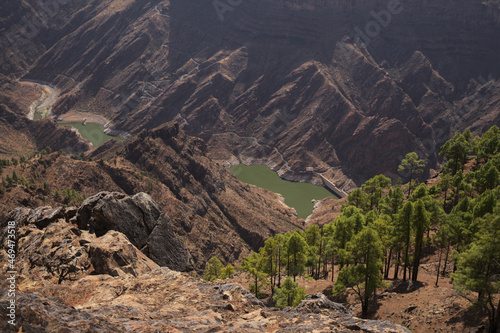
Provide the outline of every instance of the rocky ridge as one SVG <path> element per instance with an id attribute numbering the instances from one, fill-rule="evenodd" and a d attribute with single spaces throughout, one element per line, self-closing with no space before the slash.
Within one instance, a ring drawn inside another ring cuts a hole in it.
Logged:
<path id="1" fill-rule="evenodd" d="M 144 192 L 130 197 L 119 193 L 102 192 L 84 201 L 80 207 L 54 208 L 47 206 L 34 209 L 19 207 L 9 213 L 7 220 L 15 223 L 18 236 L 18 270 L 21 275 L 60 283 L 65 280 L 70 280 L 89 274 L 107 274 L 113 276 L 120 276 L 128 274 L 135 276 L 152 270 L 160 265 L 181 271 L 193 270 L 191 255 L 182 242 L 172 230 L 168 217 L 161 213 L 156 203 Z M 6 240 L 6 234 L 2 234 L 3 239 Z"/>
<path id="2" fill-rule="evenodd" d="M 278 233 L 283 233 L 303 227 L 302 221 L 298 220 L 292 209 L 282 204 L 275 193 L 239 182 L 232 174 L 206 157 L 206 147 L 202 140 L 189 136 L 173 122 L 145 132 L 125 142 L 110 141 L 82 160 L 63 155 L 58 152 L 34 158 L 21 165 L 4 168 L 4 174 L 11 174 L 15 171 L 20 179 L 37 179 L 32 183 L 7 186 L 5 193 L 0 194 L 0 222 L 7 218 L 6 213 L 18 206 L 22 206 L 34 209 L 44 205 L 58 206 L 63 205 L 79 206 L 87 196 L 87 200 L 80 216 L 85 216 L 84 223 L 92 222 L 86 227 L 82 221 L 81 227 L 96 232 L 99 236 L 111 229 L 121 231 L 139 248 L 156 260 L 170 255 L 151 244 L 158 238 L 165 237 L 164 232 L 170 228 L 181 237 L 192 256 L 195 269 L 202 272 L 205 264 L 212 256 L 216 256 L 226 263 L 238 261 L 261 246 L 266 239 Z M 136 200 L 140 207 L 140 197 L 135 194 L 146 191 L 157 204 L 150 207 L 152 218 L 145 220 L 142 228 L 124 225 L 122 220 L 119 228 L 111 222 L 142 215 L 138 208 L 126 214 L 124 210 L 107 209 L 109 202 L 125 208 Z M 73 191 L 78 199 L 69 199 L 67 191 Z M 104 190 L 121 193 L 94 195 Z"/>
<path id="3" fill-rule="evenodd" d="M 495 57 L 499 48 L 497 6 L 477 0 L 456 2 L 452 0 L 399 2 L 400 6 L 385 20 L 372 16 L 390 8 L 386 1 L 316 1 L 298 2 L 251 0 L 233 7 L 221 17 L 211 2 L 188 3 L 179 0 L 150 2 L 142 0 L 74 2 L 61 7 L 59 15 L 50 24 L 50 39 L 34 39 L 28 49 L 37 49 L 39 57 L 24 75 L 28 78 L 50 81 L 61 89 L 61 98 L 54 110 L 57 115 L 79 108 L 103 114 L 114 122 L 113 130 L 137 133 L 144 129 L 151 129 L 166 121 L 177 120 L 189 133 L 206 139 L 211 157 L 222 160 L 251 160 L 267 164 L 290 179 L 315 181 L 299 172 L 310 166 L 321 172 L 333 167 L 337 176 L 330 179 L 347 190 L 380 172 L 397 179 L 396 169 L 402 157 L 409 151 L 416 151 L 428 160 L 429 169 L 439 166 L 438 147 L 456 131 L 470 126 L 476 133 L 500 122 L 497 90 L 493 89 L 486 102 L 476 107 L 462 100 L 483 90 L 488 80 L 497 81 L 500 70 Z M 18 8 L 10 1 L 16 15 L 3 19 L 8 21 L 31 11 L 28 0 Z M 375 22 L 380 28 L 376 34 L 366 32 L 366 27 Z M 5 72 L 16 76 L 15 71 L 6 67 Z"/>

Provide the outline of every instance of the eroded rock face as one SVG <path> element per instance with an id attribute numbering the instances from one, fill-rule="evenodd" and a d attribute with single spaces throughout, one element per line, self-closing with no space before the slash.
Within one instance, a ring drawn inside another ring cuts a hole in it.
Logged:
<path id="1" fill-rule="evenodd" d="M 135 276 L 151 271 L 159 266 L 134 246 L 122 233 L 112 230 L 100 237 L 78 228 L 60 216 L 45 227 L 40 228 L 40 221 L 46 221 L 53 217 L 55 212 L 67 211 L 69 209 L 44 207 L 36 210 L 17 209 L 11 212 L 10 216 L 15 218 L 11 220 L 16 222 L 18 254 L 17 258 L 17 269 L 20 274 L 28 279 L 43 280 L 59 284 L 65 281 L 73 281 L 89 274 L 107 274 L 113 276 L 122 276 L 128 274 Z M 7 262 L 6 252 L 2 251 L 1 255 L 6 258 L 1 262 Z M 6 243 L 6 234 L 2 233 L 2 242 Z M 2 271 L 6 271 L 6 267 L 1 267 Z"/>
<path id="2" fill-rule="evenodd" d="M 174 270 L 187 271 L 192 269 L 191 255 L 184 245 L 172 230 L 170 220 L 159 208 L 147 193 L 141 193 L 131 196 L 114 192 L 101 192 L 89 198 L 83 202 L 76 215 L 76 222 L 79 228 L 95 233 L 98 237 L 103 235 L 110 230 L 115 230 L 124 234 L 132 243 L 160 266 L 167 266 Z"/>
<path id="3" fill-rule="evenodd" d="M 18 271 L 23 275 L 58 283 L 67 280 L 76 280 L 88 274 L 107 274 L 113 276 L 122 276 L 128 274 L 135 276 L 148 272 L 162 265 L 178 270 L 188 270 L 192 267 L 190 253 L 172 230 L 168 218 L 160 210 L 148 194 L 140 193 L 132 197 L 117 193 L 102 192 L 86 200 L 80 207 L 54 208 L 47 206 L 34 209 L 19 207 L 9 213 L 7 220 L 16 224 L 18 255 Z M 0 235 L 3 244 L 8 241 L 5 227 Z M 2 249 L 1 254 L 3 262 L 7 262 L 7 253 Z"/>
<path id="4" fill-rule="evenodd" d="M 107 274 L 113 276 L 121 276 L 127 274 L 131 274 L 138 277 L 141 273 L 151 271 L 159 266 L 145 255 L 134 247 L 123 234 L 116 231 L 111 230 L 103 236 L 95 239 L 90 243 L 88 247 L 92 265 L 96 274 Z"/>

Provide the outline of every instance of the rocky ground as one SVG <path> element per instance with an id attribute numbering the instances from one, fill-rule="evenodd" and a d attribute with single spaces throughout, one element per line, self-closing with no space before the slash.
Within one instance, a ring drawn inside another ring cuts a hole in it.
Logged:
<path id="1" fill-rule="evenodd" d="M 162 222 L 161 216 L 156 220 L 155 205 L 147 194 L 139 194 L 133 197 L 119 196 L 108 197 L 101 195 L 89 199 L 79 208 L 42 208 L 34 210 L 19 208 L 11 212 L 8 220 L 16 222 L 17 248 L 16 267 L 18 271 L 16 331 L 31 332 L 194 332 L 329 332 L 333 331 L 352 332 L 410 332 L 404 328 L 386 321 L 360 319 L 352 316 L 344 306 L 330 301 L 322 294 L 309 295 L 297 308 L 280 310 L 267 307 L 237 283 L 210 283 L 158 265 L 151 258 L 157 262 L 169 257 L 155 258 L 150 249 L 140 251 L 136 246 L 140 240 L 127 225 L 110 225 L 106 216 L 107 212 L 119 210 L 125 215 L 142 212 L 135 217 L 139 225 L 151 223 L 152 232 L 146 239 L 157 239 L 162 252 L 175 246 L 177 256 L 166 262 L 166 266 L 177 267 L 182 261 L 187 268 L 190 259 L 182 254 L 187 253 L 174 234 L 157 233 L 166 228 L 153 224 Z M 5 224 L 1 226 L 2 262 L 7 262 L 7 229 Z M 8 266 L 1 267 L 0 290 L 6 296 Z M 3 332 L 13 329 L 6 316 L 1 316 L 0 323 Z M 8 304 L 8 298 L 2 297 L 0 304 L 4 309 Z"/>
<path id="2" fill-rule="evenodd" d="M 453 269 L 451 259 L 444 275 L 440 275 L 438 286 L 435 288 L 438 253 L 431 253 L 424 258 L 419 275 L 419 282 L 413 283 L 390 279 L 384 281 L 388 286 L 377 290 L 377 299 L 370 307 L 368 318 L 378 320 L 389 321 L 400 325 L 418 333 L 437 332 L 463 333 L 476 332 L 484 332 L 487 325 L 487 315 L 483 311 L 473 307 L 469 301 L 462 297 L 454 290 L 450 280 L 450 274 Z M 298 278 L 299 286 L 304 287 L 307 294 L 324 293 L 328 298 L 343 304 L 354 316 L 361 316 L 361 305 L 356 295 L 352 292 L 338 296 L 331 295 L 335 283 L 329 280 L 318 280 Z M 244 273 L 240 273 L 228 281 L 240 284 L 246 288 L 250 287 Z M 265 291 L 269 296 L 270 292 L 268 287 Z M 389 276 L 393 276 L 392 270 Z M 335 274 L 339 274 L 336 269 Z"/>

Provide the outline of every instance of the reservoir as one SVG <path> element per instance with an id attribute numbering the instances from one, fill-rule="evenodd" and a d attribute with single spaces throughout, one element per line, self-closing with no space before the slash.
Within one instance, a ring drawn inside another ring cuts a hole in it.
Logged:
<path id="1" fill-rule="evenodd" d="M 123 141 L 125 139 L 118 137 L 110 136 L 104 133 L 104 126 L 99 124 L 87 123 L 85 126 L 81 123 L 75 123 L 70 122 L 66 123 L 59 123 L 59 125 L 70 125 L 77 129 L 82 136 L 87 139 L 92 143 L 95 148 L 99 146 L 110 139 L 115 139 L 119 141 Z"/>
<path id="2" fill-rule="evenodd" d="M 281 179 L 273 170 L 264 165 L 248 165 L 240 164 L 229 168 L 229 171 L 233 173 L 240 181 L 260 187 L 261 187 L 276 193 L 280 193 L 285 199 L 287 205 L 296 209 L 298 218 L 306 219 L 312 213 L 314 205 L 312 202 L 313 199 L 320 200 L 330 196 L 337 197 L 324 187 L 306 183 L 292 182 Z"/>

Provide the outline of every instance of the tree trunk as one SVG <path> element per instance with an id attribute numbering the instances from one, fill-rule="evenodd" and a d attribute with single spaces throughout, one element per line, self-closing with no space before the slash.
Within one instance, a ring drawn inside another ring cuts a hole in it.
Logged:
<path id="1" fill-rule="evenodd" d="M 296 253 L 294 253 L 293 263 L 294 263 L 293 281 L 296 282 Z"/>
<path id="2" fill-rule="evenodd" d="M 401 256 L 400 255 L 400 251 L 398 251 L 397 256 L 397 263 L 395 265 L 394 275 L 393 276 L 393 280 L 397 280 L 398 278 L 399 269 Z"/>
<path id="3" fill-rule="evenodd" d="M 500 329 L 500 299 L 499 301 L 496 310 L 493 308 L 492 313 L 492 318 L 490 321 L 489 333 L 498 333 L 498 332 Z"/>
<path id="4" fill-rule="evenodd" d="M 500 299 L 499 301 L 496 310 L 493 304 L 491 304 L 492 308 L 488 311 L 489 313 L 489 324 L 488 333 L 498 333 L 500 330 L 500 324 L 499 326 L 500 320 Z"/>
<path id="5" fill-rule="evenodd" d="M 423 235 L 418 235 L 419 239 L 415 249 L 415 257 L 412 276 L 412 281 L 417 281 L 421 255 L 423 240 Z"/>
<path id="6" fill-rule="evenodd" d="M 439 278 L 440 272 L 441 260 L 442 256 L 443 248 L 441 248 L 440 251 L 438 262 L 437 274 L 436 279 L 435 286 L 438 287 Z"/>
<path id="7" fill-rule="evenodd" d="M 273 273 L 273 254 L 271 254 L 270 259 L 270 264 L 271 268 L 270 266 L 271 282 L 271 290 L 273 291 L 274 284 L 273 284 L 273 276 L 276 276 Z M 274 277 L 274 282 L 275 284 L 275 279 Z"/>
<path id="8" fill-rule="evenodd" d="M 403 281 L 406 281 L 407 270 L 408 266 L 409 248 L 409 242 L 408 242 L 405 249 L 404 266 L 403 277 Z"/>
<path id="9" fill-rule="evenodd" d="M 316 279 L 317 281 L 319 278 L 321 265 L 322 251 L 322 247 L 323 243 L 322 238 L 320 238 L 320 242 L 319 253 L 317 269 L 316 274 L 317 272 Z"/>
<path id="10" fill-rule="evenodd" d="M 287 276 L 290 276 L 290 256 L 291 255 L 287 254 Z"/>
<path id="11" fill-rule="evenodd" d="M 256 273 L 255 278 L 255 291 L 256 295 L 254 295 L 258 298 L 259 297 L 258 290 L 258 276 Z"/>
<path id="12" fill-rule="evenodd" d="M 408 195 L 407 196 L 407 200 L 411 194 L 412 188 L 411 183 L 412 185 L 413 170 L 410 174 L 409 187 Z"/>
<path id="13" fill-rule="evenodd" d="M 367 300 L 366 300 L 362 302 L 362 317 L 366 317 L 368 313 L 368 305 Z"/>
<path id="14" fill-rule="evenodd" d="M 281 248 L 278 247 L 278 288 L 281 288 Z"/>
<path id="15" fill-rule="evenodd" d="M 323 263 L 323 279 L 328 279 L 328 254 L 325 254 L 325 255 Z"/>
<path id="16" fill-rule="evenodd" d="M 392 247 L 391 249 L 390 247 L 389 252 L 387 259 L 387 263 L 386 268 L 384 274 L 384 279 L 387 279 L 389 274 L 390 265 L 392 254 Z"/>
<path id="17" fill-rule="evenodd" d="M 365 283 L 364 298 L 364 302 L 362 302 L 362 314 L 365 318 L 368 313 L 368 306 L 370 294 L 368 286 L 369 284 L 369 277 L 368 270 L 365 274 Z M 367 255 L 366 262 L 367 267 L 368 265 L 369 255 L 368 257 Z"/>
<path id="18" fill-rule="evenodd" d="M 445 258 L 444 265 L 442 273 L 443 277 L 445 275 L 447 266 L 448 257 L 449 255 L 450 245 L 448 244 L 446 253 Z"/>
<path id="19" fill-rule="evenodd" d="M 331 264 L 332 268 L 332 274 L 331 281 L 334 282 L 334 270 L 335 260 L 334 262 L 335 255 L 332 255 L 332 260 Z"/>

